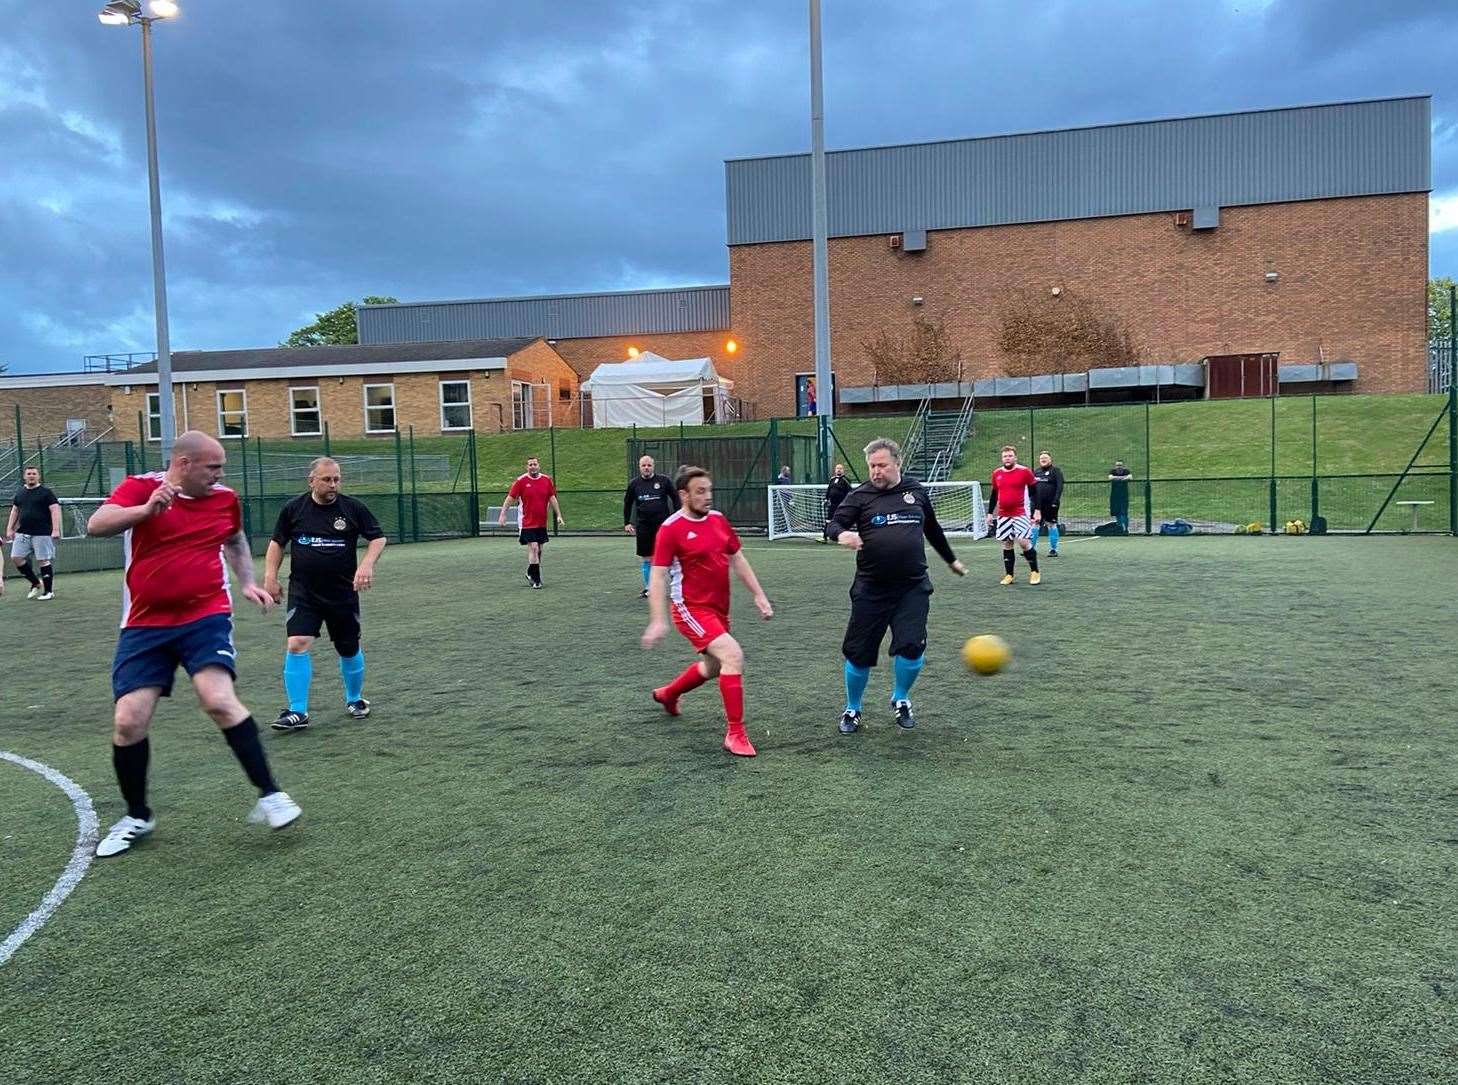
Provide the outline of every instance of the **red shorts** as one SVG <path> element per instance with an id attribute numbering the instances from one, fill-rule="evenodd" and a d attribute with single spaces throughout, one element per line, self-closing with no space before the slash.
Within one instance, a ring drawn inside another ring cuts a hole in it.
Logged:
<path id="1" fill-rule="evenodd" d="M 670 606 L 675 626 L 691 643 L 697 652 L 703 653 L 716 638 L 729 632 L 730 624 L 728 615 L 711 608 L 690 605 L 671 601 Z"/>

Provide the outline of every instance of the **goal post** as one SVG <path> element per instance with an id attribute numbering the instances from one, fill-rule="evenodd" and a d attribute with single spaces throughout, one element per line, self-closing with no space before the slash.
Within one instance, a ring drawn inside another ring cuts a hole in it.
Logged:
<path id="1" fill-rule="evenodd" d="M 826 519 L 825 487 L 820 485 L 770 485 L 768 489 L 768 536 L 770 540 L 785 538 L 821 539 Z M 987 535 L 986 510 L 979 481 L 922 483 L 930 496 L 937 518 L 947 535 L 980 539 Z"/>

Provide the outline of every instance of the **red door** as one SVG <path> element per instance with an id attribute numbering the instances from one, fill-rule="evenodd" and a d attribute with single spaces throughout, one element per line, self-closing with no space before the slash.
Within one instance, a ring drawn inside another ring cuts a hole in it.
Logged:
<path id="1" fill-rule="evenodd" d="M 1278 353 L 1261 353 L 1207 357 L 1207 397 L 1211 399 L 1258 398 L 1276 395 Z"/>

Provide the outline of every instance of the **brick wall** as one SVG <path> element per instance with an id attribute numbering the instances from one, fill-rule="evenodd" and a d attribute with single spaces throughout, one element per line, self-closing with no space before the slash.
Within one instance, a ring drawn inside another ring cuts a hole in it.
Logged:
<path id="1" fill-rule="evenodd" d="M 1220 227 L 1207 233 L 1177 227 L 1168 213 L 1113 218 L 929 232 L 927 252 L 912 255 L 891 250 L 884 235 L 830 240 L 832 359 L 839 386 L 870 385 L 873 374 L 862 343 L 878 332 L 903 333 L 917 314 L 944 319 L 970 379 L 1004 373 L 1008 362 L 999 349 L 1000 309 L 1017 290 L 1056 306 L 1051 289 L 1094 300 L 1127 327 L 1144 363 L 1192 361 L 1215 354 L 1279 351 L 1284 362 L 1351 359 L 1359 363 L 1358 392 L 1412 392 L 1425 388 L 1428 211 L 1425 193 L 1222 209 Z M 814 371 L 811 248 L 807 241 L 733 247 L 730 251 L 733 325 L 744 346 L 738 360 L 736 394 L 754 402 L 761 415 L 793 413 L 793 374 Z M 1266 282 L 1267 270 L 1278 272 L 1278 282 Z"/>
<path id="2" fill-rule="evenodd" d="M 39 388 L 6 388 L 0 378 L 0 441 L 13 442 L 15 438 L 15 407 L 21 407 L 21 436 L 27 448 L 34 448 L 37 439 L 57 436 L 65 432 L 67 419 L 84 418 L 90 430 L 100 433 L 112 425 L 109 408 L 113 390 L 103 385 Z"/>
<path id="3" fill-rule="evenodd" d="M 543 340 L 539 340 L 508 357 L 508 378 L 512 381 L 520 381 L 536 385 L 546 385 L 545 394 L 550 401 L 550 411 L 546 402 L 538 402 L 533 412 L 533 428 L 542 428 L 549 425 L 578 426 L 582 417 L 578 402 L 578 375 L 557 350 Z M 544 392 L 539 388 L 534 394 L 540 395 Z"/>

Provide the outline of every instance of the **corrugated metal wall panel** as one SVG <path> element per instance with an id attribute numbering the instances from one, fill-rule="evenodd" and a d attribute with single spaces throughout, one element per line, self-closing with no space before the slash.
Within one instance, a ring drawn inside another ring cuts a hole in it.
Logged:
<path id="1" fill-rule="evenodd" d="M 570 338 L 723 330 L 730 326 L 729 286 L 610 293 L 361 306 L 357 315 L 361 343 L 423 342 L 527 336 Z"/>
<path id="2" fill-rule="evenodd" d="M 1413 98 L 1338 104 L 946 142 L 834 152 L 828 156 L 829 224 L 832 237 L 901 232 L 909 228 L 948 228 L 1060 220 L 1190 209 L 1197 205 L 1234 206 L 1347 196 L 1428 191 L 1431 187 L 1430 98 Z M 729 245 L 804 239 L 810 236 L 809 155 L 729 161 L 725 164 Z"/>

